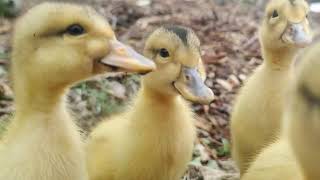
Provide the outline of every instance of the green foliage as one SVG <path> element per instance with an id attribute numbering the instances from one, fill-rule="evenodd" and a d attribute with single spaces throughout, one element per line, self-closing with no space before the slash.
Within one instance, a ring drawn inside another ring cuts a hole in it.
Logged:
<path id="1" fill-rule="evenodd" d="M 6 15 L 8 10 L 8 6 L 6 2 L 4 0 L 0 0 L 0 16 L 5 16 Z"/>
<path id="2" fill-rule="evenodd" d="M 87 102 L 87 108 L 86 110 L 91 112 L 94 116 L 107 115 L 108 115 L 117 111 L 120 106 L 119 102 L 108 94 L 106 87 L 108 85 L 101 82 L 92 82 L 88 81 L 90 82 L 84 82 L 73 88 L 74 91 L 81 95 L 82 100 Z"/>
<path id="3" fill-rule="evenodd" d="M 21 2 L 20 1 L 22 0 L 0 0 L 0 16 L 16 16 L 19 12 L 21 7 L 19 6 L 21 6 Z"/>
<path id="4" fill-rule="evenodd" d="M 6 129 L 6 127 L 4 121 L 0 121 L 0 138 L 2 134 Z"/>
<path id="5" fill-rule="evenodd" d="M 231 152 L 230 142 L 226 139 L 223 138 L 222 141 L 223 145 L 217 149 L 217 152 L 218 156 L 222 157 L 225 156 L 229 156 Z"/>
<path id="6" fill-rule="evenodd" d="M 8 59 L 9 57 L 10 56 L 6 53 L 4 53 L 0 52 L 0 59 Z"/>
<path id="7" fill-rule="evenodd" d="M 200 166 L 202 166 L 201 159 L 201 157 L 198 157 L 194 158 L 190 163 L 189 161 L 189 165 Z"/>
<path id="8" fill-rule="evenodd" d="M 0 118 L 0 140 L 1 138 L 6 131 L 8 124 L 10 116 L 5 116 L 4 118 Z"/>
<path id="9" fill-rule="evenodd" d="M 131 76 L 103 79 L 99 79 L 99 81 L 89 81 L 81 83 L 71 89 L 81 96 L 81 100 L 86 102 L 86 108 L 85 110 L 95 117 L 106 116 L 122 111 L 127 104 L 131 97 L 135 94 L 139 87 L 140 76 L 136 75 L 129 75 Z M 112 88 L 112 82 L 116 81 L 120 84 L 124 85 L 126 97 L 124 99 L 113 96 L 110 92 Z"/>
<path id="10" fill-rule="evenodd" d="M 256 0 L 240 0 L 241 3 L 254 4 L 258 1 Z"/>

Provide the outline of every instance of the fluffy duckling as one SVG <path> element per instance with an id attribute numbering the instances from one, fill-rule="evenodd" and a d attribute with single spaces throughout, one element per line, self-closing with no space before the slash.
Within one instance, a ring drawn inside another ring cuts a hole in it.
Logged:
<path id="1" fill-rule="evenodd" d="M 84 180 L 88 179 L 83 149 L 80 136 L 72 118 L 65 107 L 64 94 L 70 85 L 103 72 L 113 71 L 118 68 L 136 71 L 149 71 L 155 68 L 155 64 L 117 41 L 112 30 L 105 20 L 101 17 L 91 8 L 68 4 L 52 3 L 44 3 L 33 8 L 17 21 L 14 33 L 12 59 L 12 70 L 16 107 L 16 113 L 9 128 L 0 145 L 0 180 Z"/>
<path id="2" fill-rule="evenodd" d="M 205 73 L 204 75 L 200 54 L 200 44 L 198 39 L 192 30 L 179 26 L 160 27 L 147 38 L 144 52 L 146 56 L 153 59 L 157 66 L 157 70 L 150 73 L 143 77 L 142 86 L 132 106 L 127 112 L 102 123 L 92 132 L 87 148 L 89 176 L 91 180 L 178 180 L 183 174 L 192 155 L 193 143 L 195 138 L 194 115 L 191 108 L 185 99 L 195 102 L 208 103 L 213 100 L 213 93 L 204 83 Z"/>
<path id="3" fill-rule="evenodd" d="M 260 154 L 258 154 L 256 158 L 246 172 L 242 176 L 241 180 L 302 180 L 302 175 L 300 169 L 288 140 L 287 137 L 284 136 L 268 146 L 266 148 L 262 149 Z"/>
<path id="4" fill-rule="evenodd" d="M 320 95 L 319 88 L 320 84 L 319 73 L 320 66 L 319 57 L 320 44 L 317 44 L 308 50 L 305 54 L 297 74 L 291 86 L 289 96 L 287 99 L 288 105 L 286 106 L 282 131 L 281 135 L 276 142 L 272 144 L 262 151 L 249 169 L 247 173 L 243 176 L 243 180 L 282 180 L 286 179 L 291 180 L 317 180 L 320 176 L 320 172 L 318 172 L 318 164 L 320 157 L 318 151 L 320 147 L 318 140 L 319 136 L 319 122 L 320 118 L 319 107 L 320 101 L 318 97 Z"/>
<path id="5" fill-rule="evenodd" d="M 320 175 L 319 169 L 320 155 L 320 145 L 319 141 L 320 133 L 320 97 L 320 80 L 319 76 L 320 64 L 319 58 L 320 42 L 308 50 L 308 51 L 305 55 L 305 59 L 303 59 L 303 63 L 293 90 L 294 91 L 292 97 L 290 98 L 289 118 L 290 121 L 286 122 L 288 125 L 288 136 L 290 144 L 292 145 L 293 151 L 301 168 L 301 171 L 305 180 L 314 180 L 319 179 Z"/>
<path id="6" fill-rule="evenodd" d="M 257 69 L 244 85 L 236 101 L 231 118 L 231 130 L 233 146 L 232 154 L 234 159 L 240 170 L 241 174 L 245 172 L 250 163 L 261 150 L 264 147 L 272 142 L 275 137 L 279 134 L 280 127 L 283 111 L 284 97 L 286 93 L 286 88 L 291 75 L 291 67 L 300 47 L 304 47 L 310 43 L 312 39 L 310 28 L 307 16 L 309 11 L 307 2 L 304 0 L 271 0 L 267 6 L 266 11 L 260 31 L 260 39 L 264 61 L 262 65 Z"/>

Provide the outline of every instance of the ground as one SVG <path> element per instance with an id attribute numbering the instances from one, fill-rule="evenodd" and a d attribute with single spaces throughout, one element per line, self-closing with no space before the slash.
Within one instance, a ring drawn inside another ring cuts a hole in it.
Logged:
<path id="1" fill-rule="evenodd" d="M 262 61 L 258 38 L 258 26 L 263 13 L 261 7 L 251 6 L 231 1 L 215 0 L 107 0 L 95 0 L 88 3 L 93 6 L 110 21 L 120 40 L 128 43 L 141 52 L 146 36 L 156 28 L 164 24 L 177 24 L 191 27 L 199 37 L 202 43 L 201 47 L 208 77 L 206 84 L 214 91 L 216 98 L 210 105 L 193 105 L 195 111 L 198 115 L 196 124 L 198 136 L 194 152 L 194 157 L 184 178 L 186 180 L 203 180 L 239 179 L 237 171 L 230 157 L 230 143 L 229 118 L 235 96 L 243 82 Z M 103 116 L 108 116 L 123 110 L 128 101 L 136 92 L 139 88 L 139 75 L 115 75 L 111 77 L 100 77 L 80 84 L 73 87 L 68 96 L 70 108 L 77 118 L 83 134 L 87 135 L 90 131 Z M 0 132 L 3 132 L 10 116 L 14 111 L 13 98 L 8 71 L 8 67 L 10 63 L 10 36 L 14 19 L 4 19 L 0 19 Z M 41 0 L 35 0 L 30 3 L 38 2 Z M 29 4 L 23 7 L 27 10 Z"/>

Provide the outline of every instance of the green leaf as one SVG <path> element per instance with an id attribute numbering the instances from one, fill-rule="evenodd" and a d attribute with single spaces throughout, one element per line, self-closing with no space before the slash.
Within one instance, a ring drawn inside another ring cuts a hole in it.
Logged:
<path id="1" fill-rule="evenodd" d="M 1 138 L 6 131 L 7 129 L 8 124 L 8 120 L 5 119 L 7 118 L 3 118 L 1 119 L 0 120 L 0 140 Z M 6 117 L 8 118 L 10 117 Z"/>
<path id="2" fill-rule="evenodd" d="M 209 160 L 208 164 L 206 165 L 209 167 L 213 169 L 219 169 L 218 163 L 214 160 Z"/>
<path id="3" fill-rule="evenodd" d="M 202 166 L 201 162 L 201 158 L 199 157 L 198 157 L 194 159 L 190 162 L 189 163 L 190 165 L 201 166 Z"/>
<path id="4" fill-rule="evenodd" d="M 217 149 L 217 153 L 219 157 L 224 156 L 230 155 L 231 151 L 230 148 L 230 144 L 228 140 L 223 138 L 222 141 L 223 145 Z"/>
<path id="5" fill-rule="evenodd" d="M 0 51 L 0 59 L 9 59 L 9 55 L 6 53 L 1 53 Z"/>

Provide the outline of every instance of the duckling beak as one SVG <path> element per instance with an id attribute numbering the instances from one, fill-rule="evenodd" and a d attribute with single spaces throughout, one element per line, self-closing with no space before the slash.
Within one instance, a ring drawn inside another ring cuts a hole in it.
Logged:
<path id="1" fill-rule="evenodd" d="M 122 69 L 123 71 L 128 72 L 135 72 L 146 73 L 155 70 L 156 66 L 153 61 L 141 55 L 132 49 L 131 47 L 127 46 L 115 39 L 110 41 L 111 50 L 109 54 L 104 58 L 101 60 L 101 64 L 102 63 L 109 66 L 118 67 Z"/>
<path id="2" fill-rule="evenodd" d="M 289 23 L 284 33 L 281 37 L 284 42 L 290 44 L 295 45 L 302 48 L 307 46 L 307 45 L 311 44 L 312 40 L 312 36 L 311 32 L 309 32 L 308 28 L 307 28 L 302 24 L 304 23 Z"/>
<path id="3" fill-rule="evenodd" d="M 174 86 L 180 93 L 184 98 L 190 101 L 202 104 L 208 104 L 212 101 L 214 100 L 214 95 L 211 89 L 206 86 L 203 79 L 202 79 L 200 74 L 197 69 L 198 68 L 192 68 L 184 66 L 182 66 L 181 73 L 178 79 L 174 82 Z"/>

